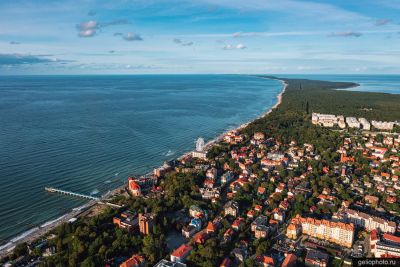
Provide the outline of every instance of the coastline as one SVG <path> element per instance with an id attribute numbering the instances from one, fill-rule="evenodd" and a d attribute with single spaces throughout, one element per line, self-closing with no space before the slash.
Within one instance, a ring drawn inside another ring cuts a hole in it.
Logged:
<path id="1" fill-rule="evenodd" d="M 6 243 L 0 246 L 0 259 L 12 253 L 15 246 L 21 243 L 30 243 L 37 239 L 46 235 L 60 225 L 74 218 L 80 217 L 94 209 L 99 205 L 103 205 L 95 201 L 91 200 L 83 205 L 75 208 L 68 212 L 52 220 L 45 222 L 39 226 L 29 229 L 6 241 Z M 234 128 L 225 131 L 205 144 L 205 150 L 209 150 L 212 146 L 222 140 L 227 133 L 231 131 L 238 131 L 248 126 L 253 121 L 268 115 L 282 103 L 282 98 L 288 85 L 284 80 L 277 79 L 282 83 L 282 88 L 280 93 L 276 96 L 277 102 L 270 108 L 259 116 Z M 126 187 L 126 183 L 106 193 L 103 197 L 113 197 Z M 191 150 L 176 158 L 179 160 L 191 154 L 193 150 Z M 272 78 L 262 77 L 264 79 L 270 79 Z"/>

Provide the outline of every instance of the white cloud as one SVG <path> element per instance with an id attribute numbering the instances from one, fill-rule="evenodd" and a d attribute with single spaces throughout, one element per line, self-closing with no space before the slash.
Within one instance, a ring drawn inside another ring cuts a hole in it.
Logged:
<path id="1" fill-rule="evenodd" d="M 224 50 L 240 50 L 248 48 L 245 45 L 241 44 L 234 45 L 230 44 L 227 44 L 221 48 Z"/>
<path id="2" fill-rule="evenodd" d="M 132 32 L 128 32 L 124 37 L 123 35 L 123 39 L 127 41 L 142 41 L 143 39 L 140 35 Z"/>
<path id="3" fill-rule="evenodd" d="M 101 23 L 98 22 L 94 20 L 91 20 L 83 22 L 77 25 L 78 32 L 78 36 L 81 37 L 92 37 L 96 35 L 101 29 L 109 26 L 122 25 L 126 24 L 130 24 L 130 22 L 126 20 L 122 19 L 120 20 L 115 20 L 107 22 Z M 116 35 L 118 34 L 113 34 Z M 127 37 L 130 38 L 132 37 Z"/>
<path id="4" fill-rule="evenodd" d="M 182 46 L 191 46 L 195 43 L 191 41 L 186 42 L 178 38 L 174 38 L 173 41 L 173 42 Z"/>
<path id="5" fill-rule="evenodd" d="M 79 37 L 91 37 L 95 36 L 97 32 L 96 29 L 89 29 L 85 30 L 81 30 L 78 34 Z"/>
<path id="6" fill-rule="evenodd" d="M 95 36 L 99 27 L 97 21 L 91 20 L 89 21 L 83 22 L 77 25 L 78 32 L 78 36 L 81 37 L 91 37 Z"/>
<path id="7" fill-rule="evenodd" d="M 331 37 L 361 37 L 363 34 L 361 32 L 357 32 L 349 31 L 347 32 L 338 32 L 332 33 L 327 36 Z"/>

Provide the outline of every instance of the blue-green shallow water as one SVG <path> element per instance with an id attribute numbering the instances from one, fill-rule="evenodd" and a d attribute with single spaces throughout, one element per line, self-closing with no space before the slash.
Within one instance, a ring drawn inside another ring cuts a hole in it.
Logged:
<path id="1" fill-rule="evenodd" d="M 89 194 L 98 192 L 103 193 L 125 182 L 128 175 L 145 173 L 165 160 L 173 158 L 193 148 L 195 139 L 200 136 L 210 140 L 225 130 L 255 118 L 275 104 L 277 95 L 283 88 L 279 81 L 247 76 L 219 75 L 166 75 L 162 76 L 50 76 L 0 77 L 0 239 L 7 239 L 37 225 L 58 217 L 69 209 L 81 205 L 83 201 L 44 192 L 45 185 Z"/>

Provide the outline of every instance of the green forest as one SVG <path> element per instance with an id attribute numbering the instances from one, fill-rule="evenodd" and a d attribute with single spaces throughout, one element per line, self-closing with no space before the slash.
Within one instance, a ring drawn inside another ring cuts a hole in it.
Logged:
<path id="1" fill-rule="evenodd" d="M 291 112 L 308 113 L 314 112 L 357 117 L 363 117 L 370 120 L 393 121 L 400 120 L 400 95 L 383 93 L 361 92 L 338 90 L 336 89 L 344 89 L 358 86 L 358 84 L 350 82 L 332 82 L 302 79 L 297 79 L 279 78 L 271 76 L 262 76 L 262 77 L 282 80 L 289 84 L 283 97 L 282 103 L 278 108 L 284 110 L 290 110 Z"/>

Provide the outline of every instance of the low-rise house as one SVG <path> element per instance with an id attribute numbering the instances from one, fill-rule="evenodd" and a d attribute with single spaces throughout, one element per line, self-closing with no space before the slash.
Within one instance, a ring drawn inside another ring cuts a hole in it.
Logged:
<path id="1" fill-rule="evenodd" d="M 239 204 L 235 201 L 228 201 L 224 206 L 224 208 L 225 216 L 230 215 L 234 217 L 238 217 L 237 216 L 239 212 Z"/>
<path id="2" fill-rule="evenodd" d="M 188 225 L 194 226 L 197 231 L 201 230 L 202 224 L 202 222 L 200 218 L 193 218 L 190 222 L 190 224 Z"/>
<path id="3" fill-rule="evenodd" d="M 285 258 L 281 266 L 282 267 L 293 267 L 297 266 L 297 257 L 292 253 L 288 253 Z"/>
<path id="4" fill-rule="evenodd" d="M 377 206 L 379 202 L 379 198 L 375 196 L 370 195 L 366 195 L 364 198 L 364 200 L 368 203 L 372 205 Z"/>
<path id="5" fill-rule="evenodd" d="M 197 233 L 193 238 L 193 242 L 197 244 L 204 244 L 208 238 L 208 234 L 204 231 Z"/>
<path id="6" fill-rule="evenodd" d="M 137 229 L 139 224 L 138 225 L 138 220 L 136 214 L 130 211 L 127 211 L 123 212 L 118 216 L 113 217 L 113 223 L 119 227 L 120 228 L 126 229 L 129 231 L 133 231 Z"/>
<path id="7" fill-rule="evenodd" d="M 240 231 L 239 230 L 245 223 L 245 222 L 244 218 L 238 217 L 240 218 L 235 219 L 235 220 L 232 224 L 232 229 L 236 231 Z"/>
<path id="8" fill-rule="evenodd" d="M 269 231 L 269 227 L 264 225 L 258 225 L 260 226 L 256 226 L 254 231 L 254 235 L 256 239 L 263 238 L 267 238 Z"/>
<path id="9" fill-rule="evenodd" d="M 187 265 L 183 263 L 177 262 L 172 262 L 165 259 L 163 259 L 157 263 L 157 264 L 153 266 L 156 267 L 187 267 Z"/>
<path id="10" fill-rule="evenodd" d="M 258 264 L 259 266 L 268 267 L 275 267 L 275 263 L 272 257 L 265 256 L 261 255 L 262 256 L 257 256 L 255 260 Z"/>
<path id="11" fill-rule="evenodd" d="M 237 248 L 233 249 L 231 253 L 233 257 L 234 257 L 237 262 L 244 262 L 244 261 L 247 257 L 247 251 L 245 249 L 241 248 Z"/>
<path id="12" fill-rule="evenodd" d="M 193 206 L 190 206 L 189 210 L 189 214 L 191 217 L 198 218 L 202 218 L 204 215 L 204 211 L 202 209 L 195 205 L 191 205 Z"/>
<path id="13" fill-rule="evenodd" d="M 183 263 L 187 257 L 193 249 L 193 247 L 189 245 L 185 244 L 182 245 L 174 251 L 171 254 L 170 258 L 171 262 L 178 262 Z"/>
<path id="14" fill-rule="evenodd" d="M 277 208 L 276 208 L 272 211 L 273 213 L 273 218 L 278 221 L 278 222 L 283 223 L 285 219 L 285 214 L 281 209 Z"/>
<path id="15" fill-rule="evenodd" d="M 247 213 L 247 215 L 246 213 L 247 218 L 254 218 L 254 217 L 256 213 L 256 211 L 252 209 L 250 209 Z"/>
<path id="16" fill-rule="evenodd" d="M 211 234 L 215 233 L 218 227 L 217 226 L 217 225 L 212 222 L 208 222 L 207 226 L 205 231 L 206 231 L 207 234 Z"/>
<path id="17" fill-rule="evenodd" d="M 305 260 L 305 266 L 316 267 L 324 267 L 328 266 L 329 259 L 329 255 L 323 252 L 318 250 L 311 249 L 307 251 L 307 254 Z"/>
<path id="18" fill-rule="evenodd" d="M 142 267 L 146 266 L 146 261 L 144 257 L 140 255 L 136 254 L 134 254 L 128 259 L 122 263 L 121 262 L 120 267 Z"/>
<path id="19" fill-rule="evenodd" d="M 130 177 L 128 179 L 128 189 L 131 194 L 136 197 L 140 196 L 142 195 L 141 191 L 141 187 L 134 178 Z"/>
<path id="20" fill-rule="evenodd" d="M 224 241 L 227 242 L 231 241 L 234 234 L 234 232 L 232 228 L 229 228 L 225 231 L 224 236 Z"/>
<path id="21" fill-rule="evenodd" d="M 268 217 L 264 215 L 261 215 L 257 217 L 251 224 L 251 231 L 254 232 L 257 226 L 261 226 L 262 225 L 267 226 L 268 224 Z"/>
<path id="22" fill-rule="evenodd" d="M 266 192 L 266 188 L 260 186 L 259 188 L 258 186 L 257 193 L 257 194 L 262 195 L 264 195 Z"/>
<path id="23" fill-rule="evenodd" d="M 220 196 L 220 188 L 216 187 L 217 188 L 212 188 L 206 187 L 204 188 L 200 188 L 200 192 L 202 196 L 203 199 L 218 199 Z"/>
<path id="24" fill-rule="evenodd" d="M 213 180 L 216 180 L 217 178 L 217 174 L 218 172 L 216 168 L 212 167 L 212 168 L 207 170 L 206 174 L 206 178 Z"/>
<path id="25" fill-rule="evenodd" d="M 192 225 L 187 225 L 182 228 L 182 234 L 185 238 L 189 238 L 193 236 L 197 231 L 197 229 Z"/>

